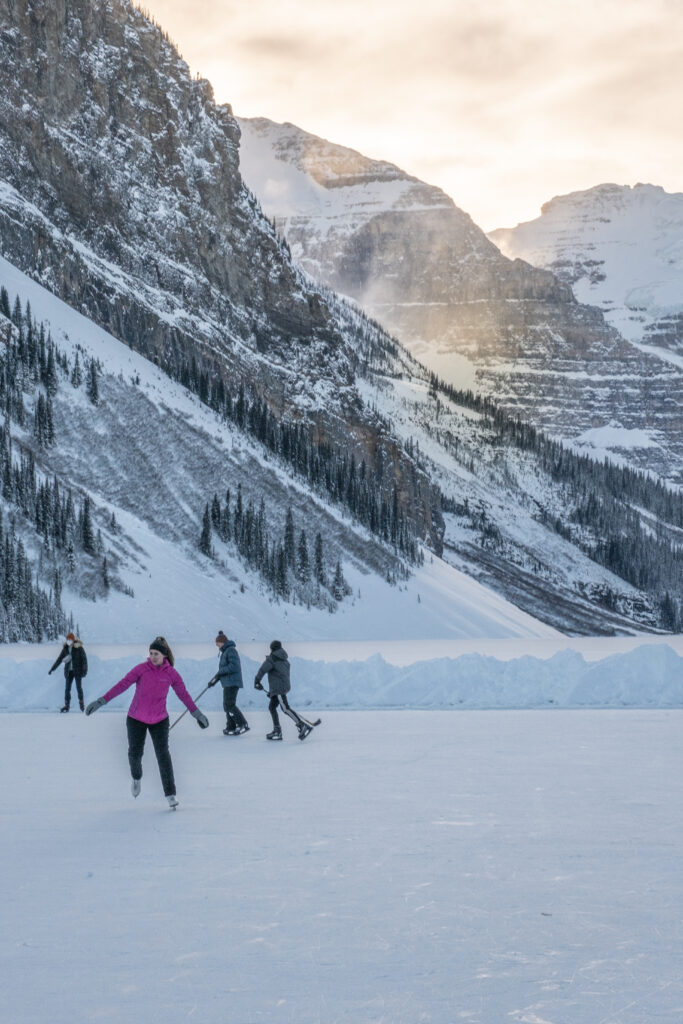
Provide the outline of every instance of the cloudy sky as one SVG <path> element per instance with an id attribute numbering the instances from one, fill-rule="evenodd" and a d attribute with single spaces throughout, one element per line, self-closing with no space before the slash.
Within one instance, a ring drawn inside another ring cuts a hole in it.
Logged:
<path id="1" fill-rule="evenodd" d="M 683 191 L 683 134 L 680 130 L 683 89 L 683 0 L 490 0 L 479 5 L 467 0 L 224 0 L 143 0 L 143 5 L 170 34 L 193 71 L 212 81 L 218 102 L 230 102 L 238 116 L 260 116 L 293 123 L 324 138 L 386 160 L 443 189 L 486 230 L 534 218 L 550 197 L 608 181 L 626 184 L 649 181 L 671 191 Z"/>

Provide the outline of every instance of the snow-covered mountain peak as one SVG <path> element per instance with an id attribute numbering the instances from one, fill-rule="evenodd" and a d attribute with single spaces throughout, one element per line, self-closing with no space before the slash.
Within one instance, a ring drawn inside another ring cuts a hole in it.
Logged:
<path id="1" fill-rule="evenodd" d="M 662 349 L 671 357 L 683 353 L 683 193 L 668 193 L 658 185 L 639 183 L 632 187 L 606 183 L 590 189 L 556 197 L 543 205 L 540 217 L 510 229 L 498 229 L 488 235 L 507 257 L 525 259 L 534 265 L 551 270 L 572 285 L 577 301 L 599 305 L 609 322 L 632 342 Z"/>
<path id="2" fill-rule="evenodd" d="M 289 124 L 283 126 L 263 119 L 241 119 L 240 168 L 247 183 L 290 246 L 293 257 L 311 276 L 355 300 L 431 369 L 453 385 L 491 394 L 506 410 L 524 415 L 558 436 L 593 445 L 601 428 L 609 451 L 674 479 L 680 479 L 681 431 L 676 405 L 682 384 L 677 366 L 638 352 L 606 320 L 598 306 L 599 296 L 572 293 L 573 276 L 550 272 L 529 253 L 508 251 L 499 236 L 492 237 L 503 252 L 440 190 L 417 181 L 385 162 L 371 160 Z M 571 238 L 579 210 L 586 207 L 583 223 L 592 245 L 596 229 L 609 239 L 620 234 L 617 213 L 633 208 L 635 219 L 667 197 L 657 186 L 641 185 L 631 189 L 608 183 L 588 192 L 551 200 L 541 221 L 554 225 L 559 236 Z M 672 238 L 667 259 L 679 259 Z M 609 426 L 615 420 L 622 423 L 621 435 Z M 647 442 L 644 448 L 633 443 L 634 436 Z M 601 270 L 588 264 L 594 278 Z M 635 277 L 631 291 L 644 279 Z"/>
<path id="3" fill-rule="evenodd" d="M 350 209 L 358 223 L 388 211 L 455 209 L 452 200 L 439 189 L 424 184 L 389 162 L 369 158 L 352 149 L 335 144 L 311 134 L 289 123 L 279 124 L 264 118 L 243 119 L 238 120 L 241 131 L 240 170 L 248 185 L 258 197 L 265 211 L 290 235 L 293 221 L 297 218 L 315 219 L 319 231 L 341 230 Z"/>

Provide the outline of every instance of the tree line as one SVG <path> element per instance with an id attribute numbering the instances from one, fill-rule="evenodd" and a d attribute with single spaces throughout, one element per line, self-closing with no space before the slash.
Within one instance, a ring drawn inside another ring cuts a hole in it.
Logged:
<path id="1" fill-rule="evenodd" d="M 94 528 L 92 503 L 89 496 L 75 497 L 71 489 L 60 487 L 57 476 L 43 478 L 37 471 L 33 451 L 13 441 L 10 425 L 11 421 L 32 434 L 38 447 L 46 450 L 57 445 L 52 400 L 64 380 L 76 388 L 84 385 L 90 402 L 98 405 L 100 365 L 93 357 L 82 366 L 78 351 L 71 365 L 66 353 L 58 348 L 42 323 L 38 326 L 28 301 L 23 309 L 18 295 L 11 306 L 6 287 L 0 287 L 0 316 L 6 324 L 0 348 L 0 411 L 5 415 L 0 428 L 0 486 L 3 498 L 35 532 L 39 555 L 34 559 L 16 533 L 15 515 L 5 533 L 4 576 L 0 575 L 0 640 L 35 640 L 57 637 L 69 623 L 60 601 L 65 573 L 81 583 L 88 577 L 88 588 L 105 594 L 113 582 L 100 530 Z M 49 579 L 49 591 L 41 590 L 38 579 Z M 33 399 L 33 416 L 25 404 L 26 395 Z"/>
<path id="2" fill-rule="evenodd" d="M 661 628 L 677 633 L 683 626 L 683 538 L 677 539 L 672 533 L 683 528 L 683 495 L 641 471 L 612 463 L 607 459 L 601 462 L 576 452 L 521 419 L 508 416 L 489 398 L 445 384 L 433 373 L 429 379 L 432 397 L 442 394 L 451 401 L 481 414 L 483 426 L 494 433 L 493 443 L 506 444 L 533 454 L 538 465 L 563 492 L 566 515 L 563 519 L 541 509 L 538 517 L 594 560 L 653 599 Z M 460 507 L 457 502 L 442 496 L 442 505 L 448 512 Z"/>
<path id="3" fill-rule="evenodd" d="M 321 531 L 316 531 L 312 546 L 304 526 L 297 530 L 291 506 L 287 508 L 282 533 L 275 537 L 266 525 L 265 500 L 261 499 L 257 510 L 252 499 L 245 504 L 239 483 L 233 505 L 229 488 L 222 503 L 216 492 L 205 508 L 198 548 L 208 557 L 215 557 L 213 542 L 214 536 L 227 544 L 234 544 L 245 565 L 256 572 L 276 599 L 291 600 L 332 610 L 351 590 L 343 574 L 341 563 L 337 560 L 333 572 L 329 570 Z"/>
<path id="4" fill-rule="evenodd" d="M 226 387 L 217 366 L 193 354 L 189 358 L 173 344 L 158 365 L 172 378 L 194 393 L 220 416 L 260 442 L 266 449 L 279 458 L 314 490 L 346 509 L 352 517 L 411 564 L 419 564 L 421 555 L 413 518 L 406 513 L 404 501 L 395 482 L 391 481 L 391 466 L 379 451 L 375 467 L 371 469 L 363 458 L 359 463 L 355 455 L 330 442 L 314 440 L 310 426 L 277 416 L 258 394 L 249 395 L 241 382 L 235 394 Z M 416 501 L 420 501 L 419 482 L 411 481 Z"/>

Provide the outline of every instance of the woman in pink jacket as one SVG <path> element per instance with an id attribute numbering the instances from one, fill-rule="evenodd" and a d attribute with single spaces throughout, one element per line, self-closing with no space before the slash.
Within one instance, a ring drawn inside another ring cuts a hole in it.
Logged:
<path id="1" fill-rule="evenodd" d="M 165 796 L 174 810 L 178 804 L 172 763 L 168 746 L 169 732 L 169 720 L 166 705 L 167 694 L 171 686 L 203 730 L 209 724 L 207 719 L 194 703 L 174 665 L 173 655 L 164 637 L 158 637 L 150 644 L 148 660 L 136 666 L 119 682 L 102 696 L 88 705 L 85 715 L 90 715 L 135 683 L 136 690 L 127 715 L 128 755 L 132 778 L 132 791 L 134 798 L 140 794 L 142 773 L 142 758 L 147 731 L 151 734 Z"/>

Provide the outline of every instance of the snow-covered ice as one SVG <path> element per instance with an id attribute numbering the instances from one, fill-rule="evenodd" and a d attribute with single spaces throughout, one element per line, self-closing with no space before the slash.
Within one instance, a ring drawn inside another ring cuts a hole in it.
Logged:
<path id="1" fill-rule="evenodd" d="M 237 739 L 222 737 L 220 714 L 203 733 L 188 716 L 170 736 L 181 808 L 171 814 L 163 798 L 152 751 L 146 750 L 142 795 L 130 796 L 123 715 L 0 714 L 0 760 L 2 764 L 3 1020 L 25 1024 L 79 1024 L 86 1021 L 226 1024 L 650 1024 L 683 1020 L 681 904 L 683 899 L 680 740 L 683 723 L 680 711 L 327 712 L 319 729 L 302 745 L 287 721 L 283 744 L 266 743 L 267 714 L 250 712 L 251 733 Z"/>

